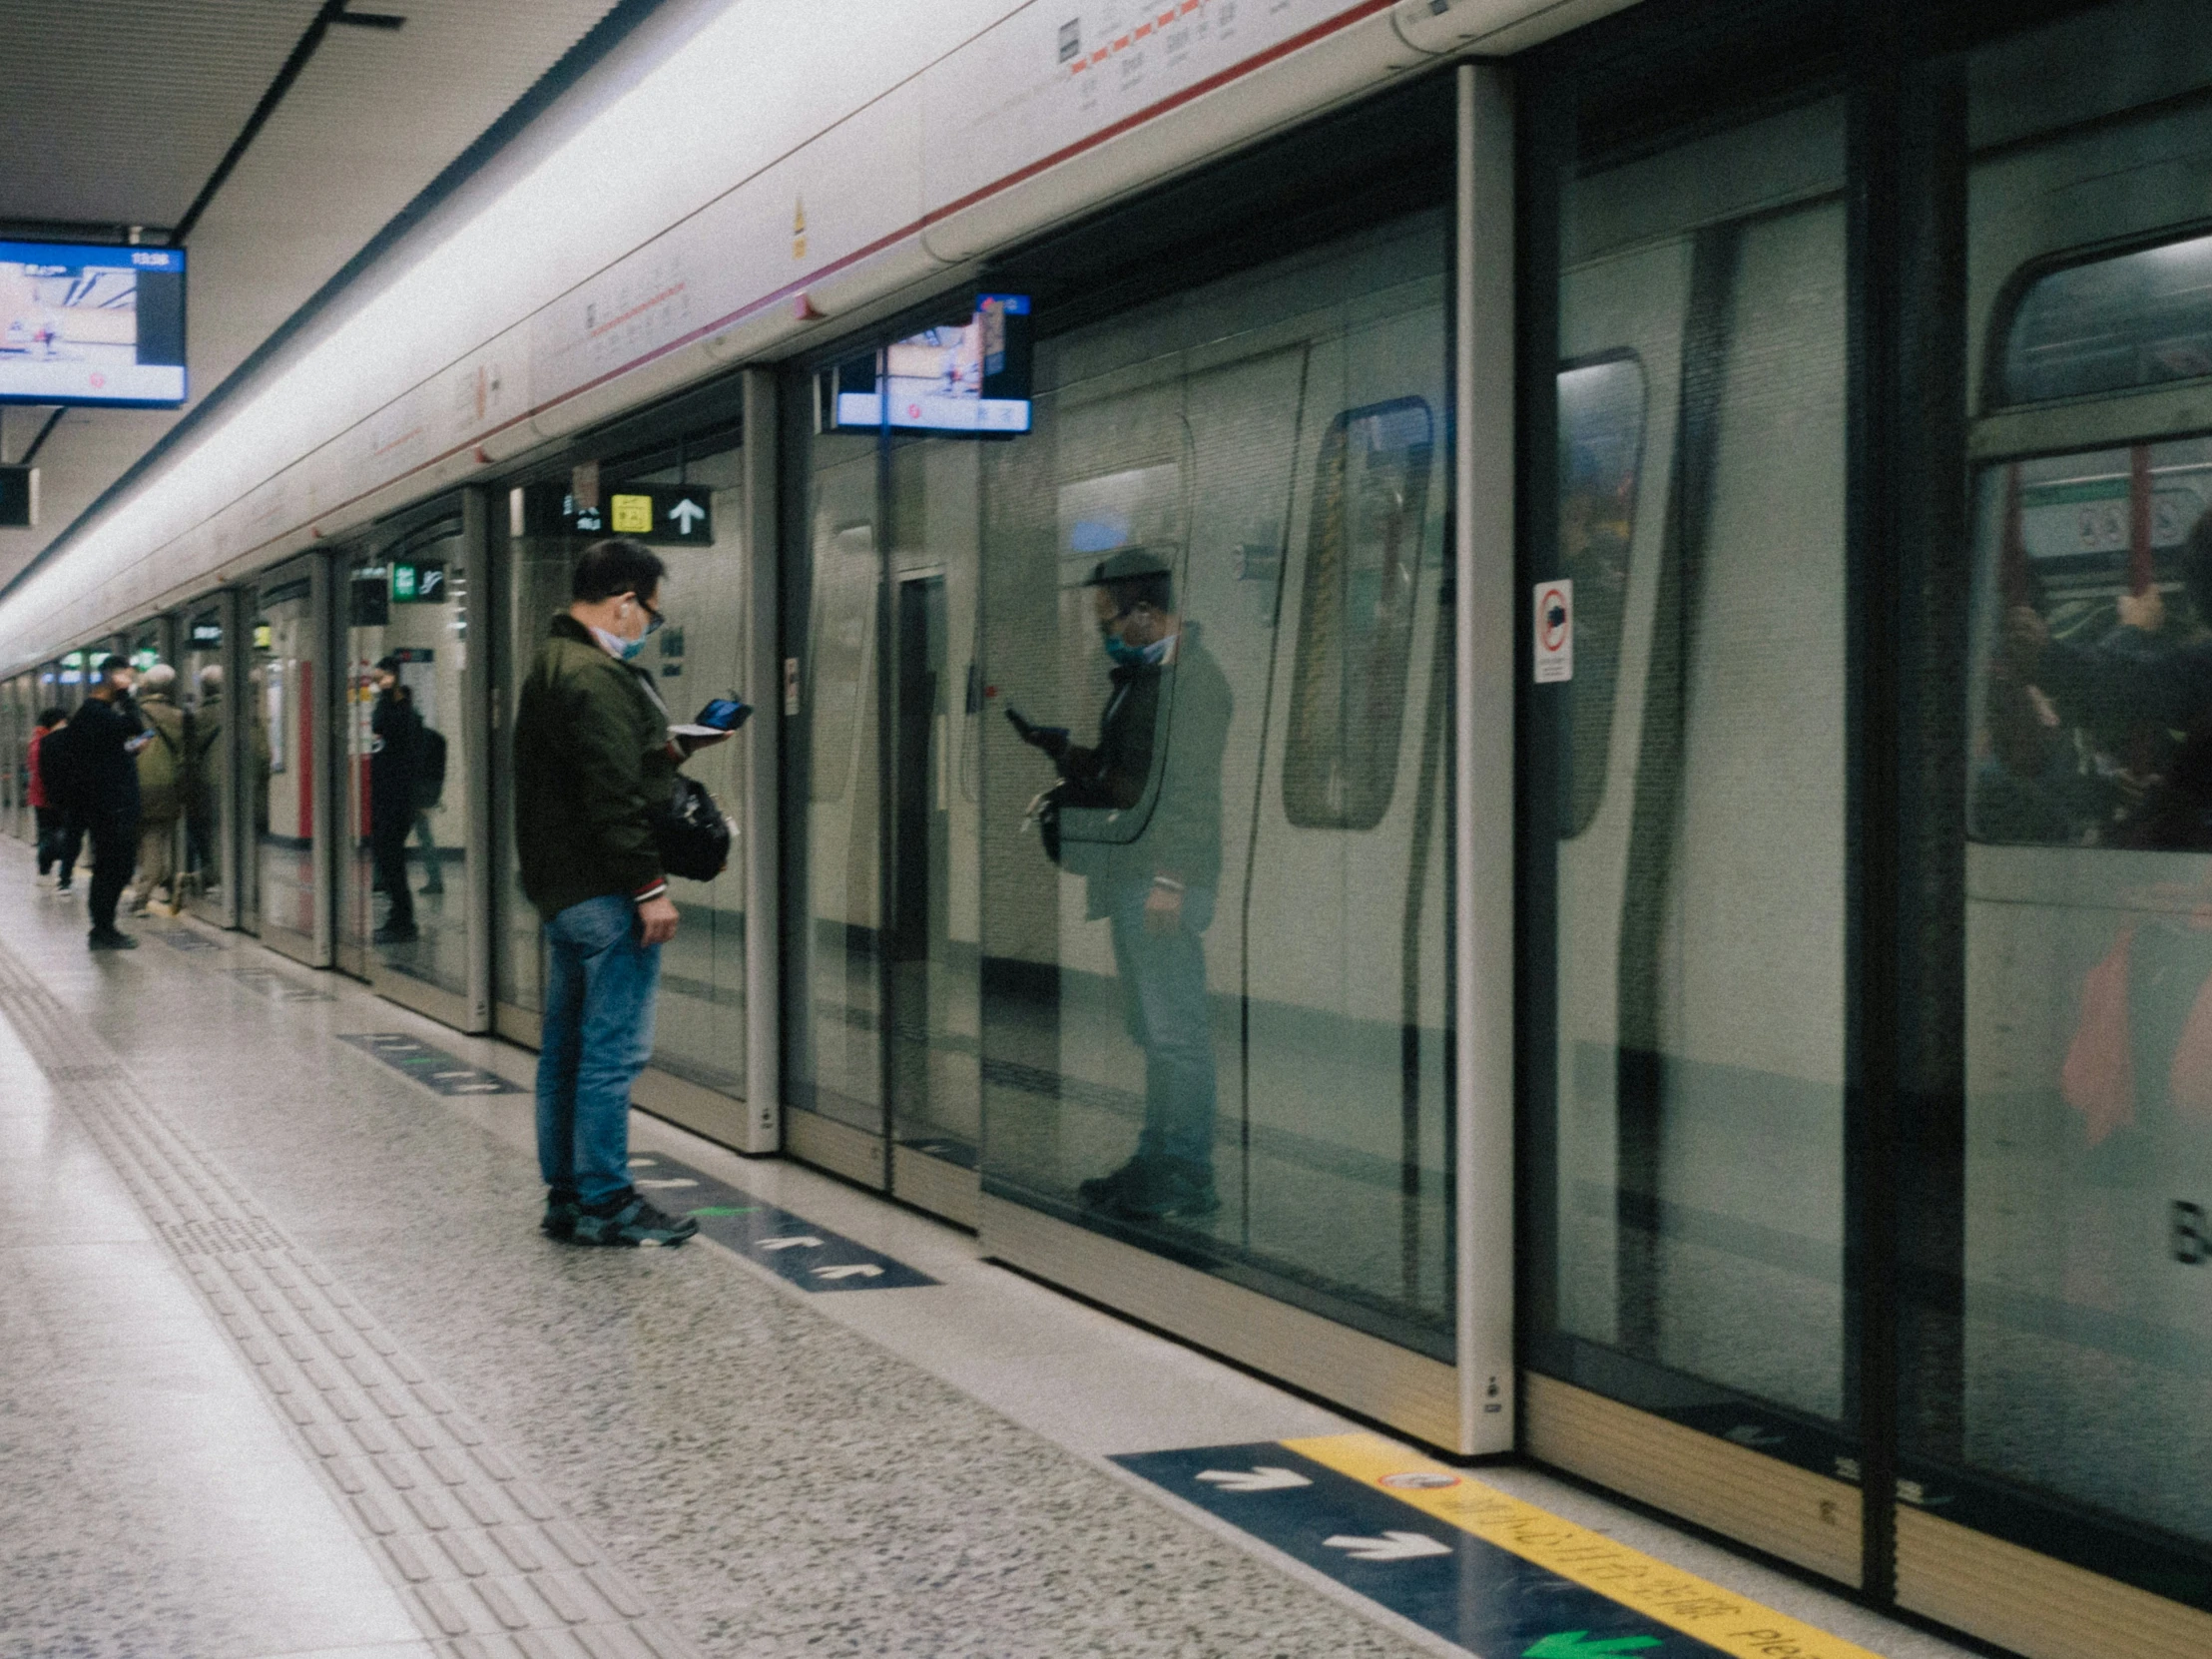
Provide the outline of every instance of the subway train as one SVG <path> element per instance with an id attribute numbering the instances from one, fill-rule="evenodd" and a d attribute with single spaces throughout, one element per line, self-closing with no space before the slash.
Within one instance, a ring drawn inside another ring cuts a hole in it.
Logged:
<path id="1" fill-rule="evenodd" d="M 2212 46 L 2179 0 L 2050 0 L 2013 16 L 1943 0 L 1896 36 L 1825 0 L 1202 0 L 880 7 L 832 39 L 794 1 L 670 0 L 418 221 L 0 596 L 0 809 L 21 807 L 27 723 L 115 647 L 174 659 L 214 738 L 200 823 L 185 829 L 186 908 L 464 1029 L 535 1043 L 542 969 L 513 861 L 503 751 L 520 673 L 581 547 L 627 528 L 666 553 L 670 623 L 640 662 L 675 717 L 734 691 L 758 711 L 737 742 L 693 763 L 744 828 L 738 862 L 682 903 L 640 1105 L 751 1154 L 788 1152 L 972 1232 L 981 1253 L 1457 1454 L 1519 1450 L 2033 1659 L 2197 1650 L 2212 1639 L 2212 1540 L 2200 1382 L 2212 1341 L 2212 782 L 2196 794 L 2212 691 Z M 1143 789 L 1108 806 L 1052 802 L 1059 770 L 1023 726 L 1093 742 L 1136 669 L 1097 572 L 1137 557 L 1167 574 L 1161 706 Z M 447 753 L 441 795 L 420 782 L 412 939 L 370 868 L 374 664 L 386 658 Z M 1191 883 L 1146 837 L 1172 791 L 1219 803 L 1219 867 Z M 1174 1134 L 1204 1145 L 1187 1203 L 1115 1200 L 1132 1153 Z M 1133 869 L 1203 973 L 1169 990 L 1126 906 Z M 1218 766 L 1185 726 L 1204 695 L 1223 720 Z"/>

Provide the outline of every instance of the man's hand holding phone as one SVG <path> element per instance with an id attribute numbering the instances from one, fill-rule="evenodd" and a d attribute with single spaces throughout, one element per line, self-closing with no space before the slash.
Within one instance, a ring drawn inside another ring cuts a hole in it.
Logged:
<path id="1" fill-rule="evenodd" d="M 1064 759 L 1070 747 L 1070 731 L 1066 728 L 1039 726 L 1029 721 L 1016 709 L 1010 706 L 1004 711 L 1007 719 L 1023 742 L 1043 752 L 1056 762 Z"/>

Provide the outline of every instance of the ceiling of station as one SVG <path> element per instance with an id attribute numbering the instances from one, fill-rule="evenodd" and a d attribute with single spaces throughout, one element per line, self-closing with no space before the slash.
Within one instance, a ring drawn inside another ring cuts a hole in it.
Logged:
<path id="1" fill-rule="evenodd" d="M 351 10 L 404 17 L 398 30 L 334 26 L 188 234 L 189 390 L 204 398 L 614 8 L 612 0 L 351 0 Z M 102 228 L 148 226 L 151 245 L 186 215 L 328 0 L 7 0 L 9 40 L 33 49 L 0 54 L 0 236 L 62 237 L 73 224 L 100 241 Z M 179 412 L 71 408 L 38 450 L 42 520 L 35 530 L 0 530 L 0 587 L 66 527 L 180 418 Z M 50 408 L 0 409 L 0 461 L 17 461 L 49 421 Z"/>

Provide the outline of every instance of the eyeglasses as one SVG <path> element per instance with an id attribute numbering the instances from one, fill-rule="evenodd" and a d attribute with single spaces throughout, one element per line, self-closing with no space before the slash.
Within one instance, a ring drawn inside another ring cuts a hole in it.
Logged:
<path id="1" fill-rule="evenodd" d="M 640 638 L 649 638 L 666 626 L 666 618 L 649 602 L 634 594 L 632 596 L 647 615 L 648 622 Z"/>

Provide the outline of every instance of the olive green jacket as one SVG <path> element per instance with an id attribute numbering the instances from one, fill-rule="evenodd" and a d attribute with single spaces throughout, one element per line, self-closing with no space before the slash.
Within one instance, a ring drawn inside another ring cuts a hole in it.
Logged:
<path id="1" fill-rule="evenodd" d="M 671 799 L 678 763 L 670 752 L 667 714 L 646 676 L 607 653 L 586 628 L 565 614 L 555 617 L 518 695 L 513 735 L 514 823 L 521 883 L 532 904 L 548 919 L 583 900 L 611 894 L 649 896 L 663 879 L 652 824 Z"/>

